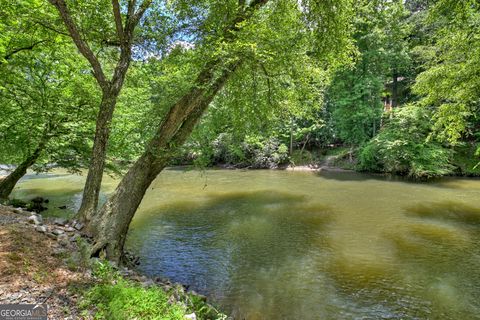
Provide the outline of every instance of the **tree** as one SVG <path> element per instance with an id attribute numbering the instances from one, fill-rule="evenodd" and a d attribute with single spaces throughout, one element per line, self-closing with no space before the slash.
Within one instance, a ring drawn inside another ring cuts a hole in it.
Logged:
<path id="1" fill-rule="evenodd" d="M 423 56 L 424 62 L 424 71 L 418 75 L 414 90 L 421 98 L 420 104 L 426 107 L 435 108 L 434 118 L 435 122 L 434 130 L 441 140 L 454 144 L 463 138 L 473 136 L 478 129 L 478 116 L 480 109 L 480 84 L 479 80 L 480 66 L 478 62 L 480 58 L 480 8 L 477 1 L 444 1 L 439 1 L 431 8 L 429 18 L 431 22 L 436 21 L 437 27 L 432 35 L 434 41 L 431 45 L 430 50 L 424 50 L 429 54 Z"/>
<path id="2" fill-rule="evenodd" d="M 331 118 L 336 136 L 345 143 L 352 146 L 360 145 L 374 136 L 380 125 L 380 120 L 382 109 L 382 95 L 388 69 L 388 60 L 385 49 L 387 42 L 384 30 L 386 17 L 385 9 L 377 2 L 362 2 L 357 10 L 354 26 L 355 30 L 354 37 L 358 53 L 357 60 L 353 66 L 348 65 L 339 70 L 334 76 L 327 94 L 327 108 L 331 114 Z"/>
<path id="3" fill-rule="evenodd" d="M 0 103 L 2 107 L 2 121 L 0 125 L 0 138 L 2 142 L 0 153 L 0 163 L 19 164 L 9 175 L 0 182 L 0 199 L 7 199 L 19 179 L 23 177 L 33 164 L 38 172 L 48 168 L 41 164 L 55 163 L 71 170 L 76 170 L 84 164 L 89 147 L 86 138 L 90 133 L 93 113 L 91 107 L 95 102 L 94 95 L 95 91 L 84 72 L 86 66 L 78 63 L 72 48 L 61 43 L 31 50 L 20 52 L 10 59 L 2 68 L 3 75 L 0 85 Z"/>
<path id="4" fill-rule="evenodd" d="M 135 38 L 135 29 L 145 12 L 151 4 L 152 0 L 146 0 L 137 8 L 135 0 L 128 1 L 126 7 L 126 14 L 122 14 L 122 8 L 117 0 L 112 0 L 113 25 L 101 19 L 98 25 L 93 21 L 85 19 L 80 22 L 84 24 L 78 25 L 74 19 L 76 15 L 82 16 L 86 12 L 101 18 L 105 17 L 105 9 L 109 6 L 103 1 L 98 5 L 88 2 L 76 7 L 73 16 L 70 8 L 64 0 L 48 0 L 56 8 L 68 32 L 79 51 L 91 65 L 93 74 L 101 90 L 102 96 L 96 123 L 96 128 L 91 160 L 83 194 L 82 203 L 78 214 L 81 220 L 88 222 L 97 208 L 107 149 L 112 119 L 117 99 L 120 94 L 132 57 L 132 48 Z M 105 72 L 106 66 L 102 66 L 101 61 L 85 38 L 89 39 L 98 47 L 112 44 L 120 48 L 110 54 L 117 55 L 115 67 L 109 80 Z M 88 34 L 87 27 L 99 27 L 103 27 L 107 37 L 103 34 L 97 35 L 98 30 L 94 30 Z"/>
<path id="5" fill-rule="evenodd" d="M 351 48 L 349 41 L 349 32 L 351 5 L 349 1 L 302 1 L 300 7 L 297 1 L 286 1 L 270 2 L 266 0 L 254 0 L 247 3 L 243 1 L 230 1 L 220 4 L 215 1 L 203 1 L 194 5 L 187 1 L 177 2 L 180 13 L 197 17 L 200 12 L 205 13 L 201 18 L 198 41 L 195 45 L 196 56 L 200 65 L 198 75 L 183 95 L 169 107 L 153 137 L 146 146 L 145 151 L 127 172 L 112 195 L 93 218 L 87 227 L 94 237 L 93 255 L 104 251 L 107 257 L 114 260 L 120 259 L 129 225 L 149 185 L 168 163 L 180 145 L 184 143 L 200 118 L 217 94 L 227 83 L 231 75 L 241 71 L 245 62 L 263 58 L 272 61 L 293 54 L 317 57 L 325 66 L 337 64 L 339 59 L 349 54 L 344 50 Z M 285 31 L 293 28 L 295 32 L 292 37 L 281 37 L 292 34 Z"/>

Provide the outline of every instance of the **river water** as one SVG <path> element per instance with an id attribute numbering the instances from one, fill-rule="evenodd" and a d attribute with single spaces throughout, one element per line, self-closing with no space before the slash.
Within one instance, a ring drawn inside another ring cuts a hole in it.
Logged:
<path id="1" fill-rule="evenodd" d="M 209 296 L 210 300 L 238 319 L 480 319 L 480 180 L 449 178 L 427 183 L 414 183 L 399 179 L 389 179 L 354 173 L 314 173 L 310 172 L 218 170 L 196 171 L 166 170 L 153 183 L 131 225 L 126 247 L 141 257 L 140 271 L 148 275 L 165 277 L 189 285 L 193 289 Z M 50 199 L 50 215 L 64 215 L 65 211 L 54 208 L 65 204 L 71 213 L 79 204 L 84 177 L 57 173 L 49 175 L 29 176 L 20 183 L 14 195 L 18 197 L 41 195 Z M 106 177 L 104 185 L 105 194 L 113 190 L 117 180 Z"/>

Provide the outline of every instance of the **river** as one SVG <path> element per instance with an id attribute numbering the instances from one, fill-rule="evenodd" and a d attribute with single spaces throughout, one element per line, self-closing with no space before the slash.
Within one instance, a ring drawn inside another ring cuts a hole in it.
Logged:
<path id="1" fill-rule="evenodd" d="M 399 178 L 391 179 L 356 173 L 323 173 L 262 170 L 256 171 L 226 170 L 187 171 L 170 169 L 163 172 L 153 183 L 132 222 L 126 247 L 141 258 L 140 270 L 147 275 L 165 277 L 188 285 L 196 291 L 208 295 L 211 301 L 238 319 L 480 319 L 480 179 L 447 178 L 427 183 L 413 183 Z M 73 212 L 79 204 L 84 177 L 57 172 L 47 175 L 30 175 L 23 179 L 13 195 L 20 198 L 40 195 L 50 199 L 48 215 L 62 215 Z M 103 188 L 105 193 L 111 192 L 118 181 L 106 176 Z M 70 210 L 54 209 L 65 204 Z"/>

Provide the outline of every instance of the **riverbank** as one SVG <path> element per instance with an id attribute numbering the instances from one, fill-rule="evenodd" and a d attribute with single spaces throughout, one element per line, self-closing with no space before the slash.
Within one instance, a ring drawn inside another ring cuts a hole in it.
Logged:
<path id="1" fill-rule="evenodd" d="M 206 302 L 206 298 L 192 291 L 187 291 L 184 286 L 159 278 L 151 279 L 137 273 L 134 269 L 125 267 L 117 268 L 104 261 L 88 258 L 88 239 L 81 233 L 82 225 L 74 221 L 70 223 L 63 219 L 44 218 L 39 214 L 8 206 L 0 206 L 0 304 L 16 303 L 47 304 L 49 319 L 109 319 L 113 317 L 149 319 L 159 315 L 165 315 L 165 319 L 226 319 L 226 317 Z"/>

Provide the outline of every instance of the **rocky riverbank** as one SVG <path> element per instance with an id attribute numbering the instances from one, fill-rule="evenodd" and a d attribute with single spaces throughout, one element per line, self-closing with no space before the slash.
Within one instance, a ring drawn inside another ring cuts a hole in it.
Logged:
<path id="1" fill-rule="evenodd" d="M 41 214 L 7 206 L 0 205 L 0 304 L 17 303 L 47 303 L 49 319 L 96 319 L 97 307 L 92 305 L 85 309 L 81 302 L 87 292 L 101 281 L 96 275 L 93 267 L 95 263 L 105 264 L 106 262 L 95 259 L 90 259 L 88 253 L 89 239 L 82 233 L 83 225 L 76 221 L 69 221 L 59 218 L 44 218 Z M 206 297 L 187 290 L 185 286 L 173 283 L 166 279 L 145 277 L 131 268 L 113 266 L 112 269 L 118 277 L 136 287 L 162 289 L 168 298 L 168 303 L 185 311 L 184 319 L 225 319 L 227 318 L 206 302 Z M 130 260 L 135 264 L 136 258 L 129 254 Z"/>

